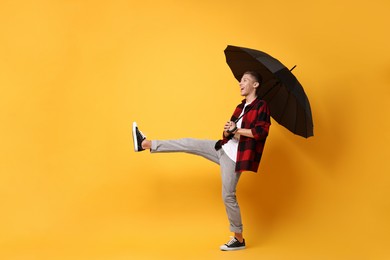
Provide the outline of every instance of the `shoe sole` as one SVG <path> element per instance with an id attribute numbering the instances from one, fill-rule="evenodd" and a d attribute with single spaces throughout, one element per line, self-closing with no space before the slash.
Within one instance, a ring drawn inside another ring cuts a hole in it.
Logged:
<path id="1" fill-rule="evenodd" d="M 134 146 L 134 151 L 136 152 L 140 151 L 138 149 L 138 145 L 136 131 L 137 126 L 136 122 L 133 122 L 132 129 L 133 142 Z"/>
<path id="2" fill-rule="evenodd" d="M 224 247 L 226 248 L 221 247 L 220 250 L 223 251 L 230 251 L 241 250 L 247 248 L 244 246 L 240 247 L 228 248 Z"/>

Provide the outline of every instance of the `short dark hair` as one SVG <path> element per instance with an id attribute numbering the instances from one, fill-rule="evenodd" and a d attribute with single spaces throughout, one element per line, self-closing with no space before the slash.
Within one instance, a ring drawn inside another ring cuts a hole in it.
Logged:
<path id="1" fill-rule="evenodd" d="M 258 72 L 254 71 L 246 71 L 243 75 L 248 74 L 255 78 L 255 80 L 259 83 L 259 87 L 256 88 L 256 95 L 259 96 L 260 90 L 260 88 L 262 84 L 262 80 L 263 80 L 261 75 Z"/>
<path id="2" fill-rule="evenodd" d="M 254 71 L 247 71 L 242 75 L 248 74 L 255 78 L 257 82 L 259 82 L 260 85 L 262 81 L 262 78 L 260 74 L 258 72 Z"/>

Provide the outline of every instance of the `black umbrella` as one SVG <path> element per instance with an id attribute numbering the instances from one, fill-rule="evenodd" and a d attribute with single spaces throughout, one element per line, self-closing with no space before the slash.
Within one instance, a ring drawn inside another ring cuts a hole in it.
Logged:
<path id="1" fill-rule="evenodd" d="M 255 71 L 261 75 L 263 79 L 260 91 L 260 98 L 266 101 L 270 108 L 271 116 L 280 124 L 284 126 L 292 132 L 296 134 L 307 138 L 313 135 L 313 124 L 311 110 L 309 101 L 301 85 L 291 71 L 295 66 L 290 70 L 285 67 L 280 61 L 263 52 L 247 48 L 228 45 L 225 51 L 226 60 L 236 79 L 240 81 L 243 74 L 247 71 Z"/>

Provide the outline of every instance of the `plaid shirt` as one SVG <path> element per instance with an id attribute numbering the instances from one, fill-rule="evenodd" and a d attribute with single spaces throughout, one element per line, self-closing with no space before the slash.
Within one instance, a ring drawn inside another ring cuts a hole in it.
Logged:
<path id="1" fill-rule="evenodd" d="M 252 133 L 254 137 L 252 138 L 241 135 L 239 140 L 236 163 L 236 172 L 249 171 L 257 172 L 260 162 L 266 139 L 268 135 L 270 124 L 270 113 L 269 108 L 265 101 L 258 98 L 246 107 L 245 111 L 250 110 L 243 116 L 241 128 L 251 129 Z M 238 119 L 244 107 L 246 100 L 244 99 L 236 108 L 231 118 L 231 121 Z M 235 135 L 231 134 L 230 136 L 226 137 L 223 136 L 223 139 L 218 141 L 215 147 L 218 151 L 223 144 L 227 143 Z"/>

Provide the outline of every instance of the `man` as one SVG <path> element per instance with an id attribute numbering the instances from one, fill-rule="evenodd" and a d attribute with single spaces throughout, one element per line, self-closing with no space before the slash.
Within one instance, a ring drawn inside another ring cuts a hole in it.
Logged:
<path id="1" fill-rule="evenodd" d="M 224 125 L 223 138 L 217 142 L 210 140 L 206 140 L 192 139 L 188 138 L 175 140 L 148 140 L 138 128 L 135 122 L 133 124 L 133 138 L 135 151 L 142 151 L 149 148 L 151 153 L 166 152 L 184 152 L 202 156 L 220 165 L 222 181 L 222 195 L 230 225 L 230 231 L 234 233 L 234 237 L 228 242 L 219 248 L 224 251 L 237 250 L 245 248 L 245 240 L 243 237 L 243 228 L 240 210 L 236 197 L 236 187 L 242 172 L 247 171 L 257 172 L 261 158 L 265 142 L 268 135 L 270 124 L 270 116 L 269 109 L 265 101 L 258 98 L 257 94 L 261 84 L 261 78 L 259 74 L 253 71 L 249 71 L 244 73 L 239 84 L 240 88 L 240 94 L 246 98 L 237 106 L 230 120 Z"/>

